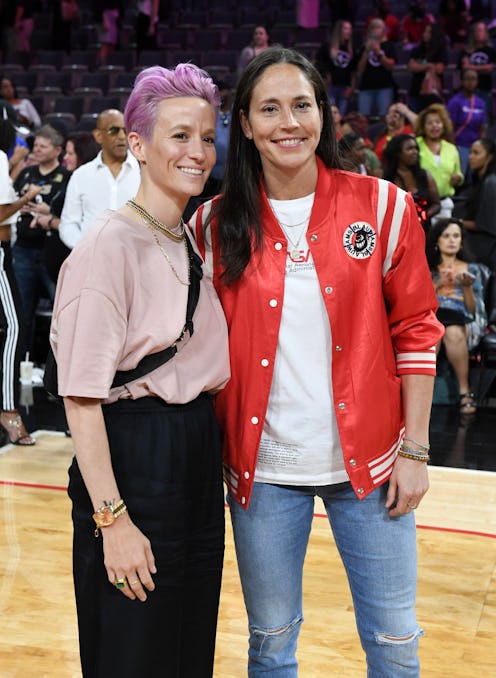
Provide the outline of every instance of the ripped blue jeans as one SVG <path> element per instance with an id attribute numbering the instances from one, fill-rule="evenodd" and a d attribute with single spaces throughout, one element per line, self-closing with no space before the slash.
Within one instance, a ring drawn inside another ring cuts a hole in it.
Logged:
<path id="1" fill-rule="evenodd" d="M 295 678 L 298 674 L 296 651 L 298 636 L 303 617 L 302 604 L 302 572 L 314 510 L 314 495 L 320 496 L 323 500 L 337 546 L 348 576 L 361 643 L 366 655 L 369 678 L 417 678 L 420 674 L 417 652 L 419 631 L 414 611 L 417 573 L 416 552 L 416 531 L 413 513 L 392 519 L 384 507 L 388 485 L 382 486 L 361 501 L 357 499 L 349 483 L 322 487 L 292 487 L 255 483 L 249 508 L 245 510 L 228 495 L 234 533 L 237 557 L 250 631 L 248 677 Z M 332 599 L 329 603 L 329 635 L 332 636 Z M 339 675 L 333 673 L 331 664 L 328 675 Z"/>

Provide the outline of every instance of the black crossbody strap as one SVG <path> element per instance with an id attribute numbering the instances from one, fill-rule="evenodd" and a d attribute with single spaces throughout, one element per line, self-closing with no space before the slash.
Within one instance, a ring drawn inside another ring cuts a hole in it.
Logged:
<path id="1" fill-rule="evenodd" d="M 144 356 L 134 369 L 125 371 L 117 371 L 111 386 L 113 388 L 135 380 L 151 372 L 172 358 L 177 352 L 177 345 L 182 341 L 188 332 L 190 338 L 194 332 L 193 316 L 197 306 L 200 294 L 200 281 L 203 276 L 202 265 L 202 260 L 195 252 L 187 235 L 185 235 L 190 267 L 190 282 L 188 294 L 185 324 L 180 335 L 172 345 L 162 351 Z"/>
<path id="2" fill-rule="evenodd" d="M 185 235 L 190 268 L 190 282 L 188 294 L 185 325 L 179 337 L 171 346 L 156 353 L 145 356 L 133 370 L 117 372 L 112 383 L 112 387 L 120 386 L 140 378 L 164 364 L 176 354 L 178 343 L 184 340 L 187 332 L 190 338 L 194 333 L 193 316 L 197 306 L 200 294 L 200 281 L 203 275 L 201 258 L 194 251 L 189 238 Z M 54 397 L 58 398 L 58 377 L 57 366 L 53 352 L 50 347 L 46 362 L 43 382 L 46 390 Z"/>

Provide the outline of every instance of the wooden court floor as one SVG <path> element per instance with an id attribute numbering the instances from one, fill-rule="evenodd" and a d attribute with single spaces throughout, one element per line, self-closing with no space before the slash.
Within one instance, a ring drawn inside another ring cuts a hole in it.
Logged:
<path id="1" fill-rule="evenodd" d="M 77 648 L 76 624 L 71 577 L 71 531 L 69 503 L 65 492 L 67 468 L 72 454 L 71 440 L 60 435 L 38 432 L 36 447 L 29 449 L 8 447 L 0 449 L 0 678 L 80 678 Z M 496 473 L 434 468 L 430 470 L 431 488 L 417 512 L 419 555 L 418 619 L 426 634 L 421 640 L 422 677 L 430 678 L 475 678 L 496 676 Z M 366 675 L 364 659 L 355 631 L 352 606 L 344 575 L 322 507 L 316 502 L 316 512 L 304 574 L 304 622 L 299 644 L 300 678 L 358 678 Z M 229 520 L 227 516 L 226 556 L 220 610 L 214 678 L 240 678 L 246 675 L 246 621 L 235 561 Z"/>

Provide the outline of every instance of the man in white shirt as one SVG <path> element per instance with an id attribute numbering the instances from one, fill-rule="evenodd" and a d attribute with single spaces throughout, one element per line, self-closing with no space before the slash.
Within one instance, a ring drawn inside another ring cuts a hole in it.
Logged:
<path id="1" fill-rule="evenodd" d="M 101 146 L 101 150 L 95 159 L 79 167 L 73 172 L 68 185 L 58 233 L 62 241 L 71 249 L 76 245 L 85 229 L 93 222 L 98 215 L 106 209 L 118 209 L 136 194 L 140 180 L 139 164 L 129 151 L 122 112 L 114 109 L 107 109 L 98 116 L 94 137 Z"/>

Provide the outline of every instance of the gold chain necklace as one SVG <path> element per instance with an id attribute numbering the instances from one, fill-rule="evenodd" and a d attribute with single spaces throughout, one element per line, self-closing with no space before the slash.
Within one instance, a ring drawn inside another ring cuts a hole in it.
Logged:
<path id="1" fill-rule="evenodd" d="M 152 215 L 141 205 L 133 199 L 129 199 L 126 204 L 138 212 L 143 219 L 146 225 L 151 224 L 158 230 L 175 242 L 179 242 L 185 239 L 185 224 L 182 217 L 176 228 L 180 229 L 178 233 L 168 227 Z"/>
<path id="2" fill-rule="evenodd" d="M 185 238 L 183 238 L 186 254 L 188 261 L 188 268 L 187 281 L 183 281 L 179 276 L 174 266 L 167 253 L 162 246 L 154 229 L 154 225 L 150 224 L 145 221 L 145 224 L 150 231 L 154 239 L 162 254 L 168 263 L 174 275 L 180 284 L 187 286 L 191 285 L 190 284 L 190 273 L 189 256 Z"/>
<path id="3" fill-rule="evenodd" d="M 182 280 L 179 276 L 176 269 L 167 253 L 162 246 L 157 235 L 155 225 L 143 217 L 140 213 L 142 219 L 145 226 L 147 227 L 155 241 L 163 256 L 166 260 L 172 272 L 179 283 L 185 286 L 190 286 L 190 280 L 191 266 L 190 264 L 188 248 L 186 242 L 185 235 L 182 239 L 186 251 L 186 255 L 188 263 L 188 268 L 187 281 Z"/>
<path id="4" fill-rule="evenodd" d="M 288 253 L 292 261 L 296 262 L 300 261 L 301 254 L 299 248 L 300 242 L 303 236 L 307 231 L 311 213 L 311 209 L 308 215 L 304 220 L 293 225 L 286 224 L 280 221 L 269 199 L 267 200 L 276 220 L 292 248 Z M 295 243 L 293 239 L 292 239 L 286 229 L 300 226 L 303 225 L 303 227 Z"/>

